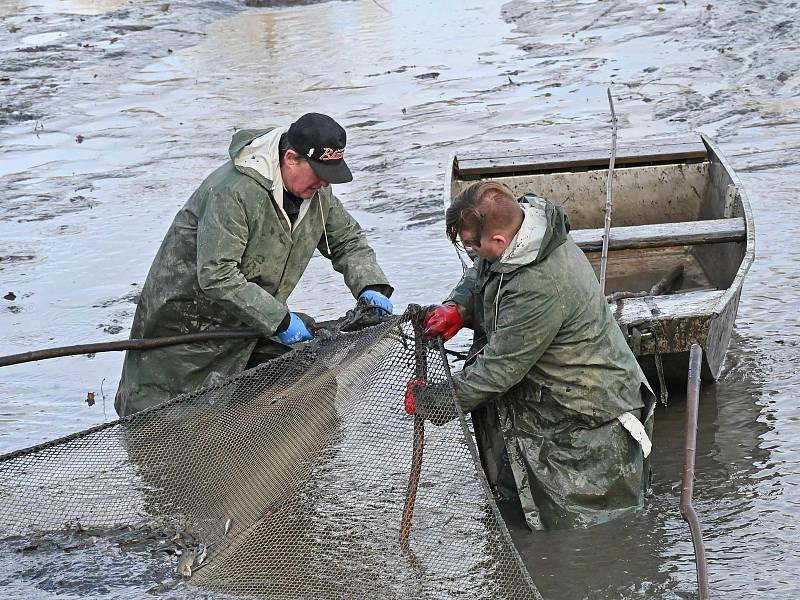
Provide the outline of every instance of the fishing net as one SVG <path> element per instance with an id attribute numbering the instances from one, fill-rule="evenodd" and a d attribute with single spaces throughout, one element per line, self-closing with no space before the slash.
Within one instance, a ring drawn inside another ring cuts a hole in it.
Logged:
<path id="1" fill-rule="evenodd" d="M 447 382 L 448 367 L 441 349 L 419 343 L 419 307 L 412 307 L 404 315 L 356 332 L 321 335 L 316 341 L 211 388 L 180 396 L 158 407 L 57 440 L 0 457 L 0 535 L 6 542 L 45 532 L 68 531 L 74 538 L 121 539 L 126 544 L 154 545 L 183 587 L 204 593 L 263 598 L 538 598 L 486 486 L 466 421 L 457 419 L 439 428 L 417 420 L 402 409 L 407 381 L 421 375 L 431 382 Z M 418 448 L 424 432 L 424 458 L 411 520 L 407 499 L 415 434 Z M 124 586 L 118 586 L 115 597 L 124 595 Z"/>

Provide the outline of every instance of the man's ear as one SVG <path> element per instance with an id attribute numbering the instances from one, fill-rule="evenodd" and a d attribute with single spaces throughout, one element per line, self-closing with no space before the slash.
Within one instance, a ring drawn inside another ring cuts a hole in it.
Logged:
<path id="1" fill-rule="evenodd" d="M 491 240 L 497 242 L 501 247 L 505 249 L 507 247 L 511 240 L 507 237 L 501 234 L 496 234 L 491 237 Z"/>
<path id="2" fill-rule="evenodd" d="M 284 162 L 293 164 L 297 164 L 300 160 L 300 156 L 294 149 L 288 148 L 284 156 Z"/>

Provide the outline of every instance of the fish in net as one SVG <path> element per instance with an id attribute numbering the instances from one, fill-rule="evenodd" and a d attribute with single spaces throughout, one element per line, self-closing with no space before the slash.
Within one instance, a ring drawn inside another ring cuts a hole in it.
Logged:
<path id="1" fill-rule="evenodd" d="M 430 383 L 446 383 L 449 371 L 442 348 L 424 345 L 419 335 L 422 310 L 413 305 L 403 314 L 361 329 L 342 321 L 335 331 L 217 385 L 175 398 L 157 407 L 47 443 L 0 456 L 0 552 L 24 557 L 42 550 L 30 541 L 52 536 L 68 536 L 71 553 L 114 553 L 119 563 L 150 552 L 157 567 L 111 581 L 115 568 L 82 579 L 82 594 L 111 590 L 114 597 L 140 597 L 142 590 L 175 592 L 175 583 L 189 594 L 280 599 L 319 598 L 540 598 L 503 523 L 484 478 L 466 419 L 462 418 L 424 430 L 424 457 L 409 529 L 407 500 L 416 419 L 403 410 L 406 383 L 422 373 Z M 30 573 L 21 567 L 0 582 L 0 589 L 18 586 Z M 152 585 L 167 570 L 175 574 L 170 582 Z M 44 560 L 54 560 L 52 545 Z"/>

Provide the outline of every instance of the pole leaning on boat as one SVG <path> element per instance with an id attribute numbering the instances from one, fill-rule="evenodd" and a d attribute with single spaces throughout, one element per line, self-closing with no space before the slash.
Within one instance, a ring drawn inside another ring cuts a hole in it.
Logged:
<path id="1" fill-rule="evenodd" d="M 699 344 L 693 343 L 690 351 L 689 372 L 687 390 L 687 411 L 685 449 L 685 460 L 680 503 L 681 516 L 689 525 L 692 537 L 696 560 L 697 575 L 700 600 L 709 600 L 709 594 L 707 567 L 702 533 L 698 517 L 692 504 L 696 447 L 700 379 L 702 350 Z"/>
<path id="2" fill-rule="evenodd" d="M 612 119 L 612 137 L 611 152 L 606 190 L 606 201 L 604 211 L 605 215 L 603 239 L 600 266 L 600 279 L 601 293 L 605 294 L 605 288 L 607 264 L 609 244 L 609 238 L 612 215 L 613 200 L 612 193 L 613 173 L 616 155 L 617 129 L 617 120 L 614 108 L 612 95 L 610 88 L 607 88 L 607 92 Z"/>

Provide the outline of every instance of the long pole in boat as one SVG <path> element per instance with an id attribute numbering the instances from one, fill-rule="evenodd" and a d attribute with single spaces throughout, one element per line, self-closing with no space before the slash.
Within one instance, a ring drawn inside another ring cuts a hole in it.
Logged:
<path id="1" fill-rule="evenodd" d="M 607 88 L 607 93 L 612 119 L 612 140 L 610 161 L 607 181 L 606 198 L 604 211 L 605 215 L 604 228 L 600 267 L 600 281 L 601 291 L 605 296 L 605 289 L 607 262 L 608 258 L 609 235 L 611 226 L 613 201 L 612 191 L 613 175 L 616 153 L 617 131 L 617 120 L 615 112 L 610 88 Z"/>
<path id="2" fill-rule="evenodd" d="M 692 504 L 696 447 L 696 442 L 701 364 L 702 350 L 699 344 L 693 343 L 690 350 L 689 373 L 687 388 L 687 412 L 685 442 L 685 459 L 680 504 L 681 515 L 689 525 L 693 542 L 696 560 L 697 576 L 700 600 L 709 600 L 708 578 L 704 544 L 699 520 Z"/>
<path id="3" fill-rule="evenodd" d="M 421 473 L 424 445 L 424 418 L 415 414 L 414 419 L 412 457 L 406 498 L 401 520 L 399 538 L 400 546 L 404 549 L 408 548 L 415 502 Z M 409 305 L 409 311 L 414 332 L 415 346 L 415 378 L 420 380 L 427 381 L 427 348 L 423 338 L 424 329 L 422 308 L 416 305 Z"/>

